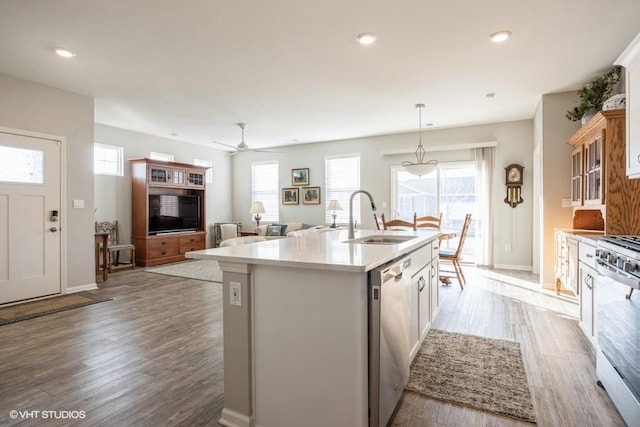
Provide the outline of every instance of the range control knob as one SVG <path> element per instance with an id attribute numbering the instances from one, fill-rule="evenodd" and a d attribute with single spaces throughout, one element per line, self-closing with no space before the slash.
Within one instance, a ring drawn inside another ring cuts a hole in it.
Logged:
<path id="1" fill-rule="evenodd" d="M 633 273 L 634 272 L 637 270 L 637 267 L 635 263 L 628 261 L 626 262 L 624 262 L 624 264 L 623 268 L 625 272 Z"/>
<path id="2" fill-rule="evenodd" d="M 622 269 L 624 268 L 625 264 L 627 264 L 627 262 L 622 258 L 617 258 L 616 263 L 617 268 Z"/>
<path id="3" fill-rule="evenodd" d="M 612 254 L 608 254 L 607 257 L 607 262 L 612 265 L 615 265 L 616 263 L 617 258 L 616 256 Z"/>

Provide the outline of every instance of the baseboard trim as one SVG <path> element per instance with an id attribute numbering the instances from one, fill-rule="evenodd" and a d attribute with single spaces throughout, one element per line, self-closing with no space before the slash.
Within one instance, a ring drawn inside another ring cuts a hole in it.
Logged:
<path id="1" fill-rule="evenodd" d="M 74 287 L 67 287 L 65 292 L 66 294 L 75 293 L 83 291 L 93 290 L 98 289 L 97 283 L 91 283 L 89 284 L 76 286 Z"/>
<path id="2" fill-rule="evenodd" d="M 229 427 L 254 427 L 253 417 L 248 416 L 240 413 L 227 408 L 223 408 L 222 412 L 221 417 L 218 421 L 218 423 L 224 426 Z"/>
<path id="3" fill-rule="evenodd" d="M 495 264 L 493 269 L 519 270 L 517 271 L 532 271 L 532 266 L 517 265 L 513 265 Z"/>

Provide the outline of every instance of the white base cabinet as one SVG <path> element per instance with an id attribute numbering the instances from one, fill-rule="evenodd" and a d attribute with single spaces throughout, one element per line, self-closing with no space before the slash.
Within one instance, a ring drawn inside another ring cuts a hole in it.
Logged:
<path id="1" fill-rule="evenodd" d="M 597 284 L 597 278 L 598 274 L 596 269 L 595 246 L 587 244 L 581 241 L 579 244 L 578 255 L 579 263 L 579 323 L 586 336 L 595 344 L 595 326 L 596 320 L 595 316 L 594 295 Z"/>

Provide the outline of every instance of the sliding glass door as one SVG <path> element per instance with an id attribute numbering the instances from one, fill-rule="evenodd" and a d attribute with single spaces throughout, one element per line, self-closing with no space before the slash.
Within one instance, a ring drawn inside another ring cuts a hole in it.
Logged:
<path id="1" fill-rule="evenodd" d="M 429 175 L 420 177 L 409 174 L 401 167 L 393 167 L 392 172 L 392 217 L 412 221 L 414 212 L 419 216 L 430 215 L 437 216 L 442 212 L 442 231 L 460 232 L 466 214 L 471 212 L 473 221 L 464 246 L 464 261 L 473 262 L 475 257 L 476 243 L 475 225 L 478 219 L 477 171 L 475 162 L 457 162 L 455 163 L 440 163 L 438 169 Z M 458 238 L 443 242 L 444 247 L 456 248 L 458 244 Z"/>

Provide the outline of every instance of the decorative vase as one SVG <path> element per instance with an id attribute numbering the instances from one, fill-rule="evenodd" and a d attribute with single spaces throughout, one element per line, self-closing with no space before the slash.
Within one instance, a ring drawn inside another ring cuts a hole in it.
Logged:
<path id="1" fill-rule="evenodd" d="M 623 94 L 618 94 L 611 97 L 604 102 L 602 109 L 603 111 L 619 109 L 626 109 L 626 94 L 622 93 Z"/>

